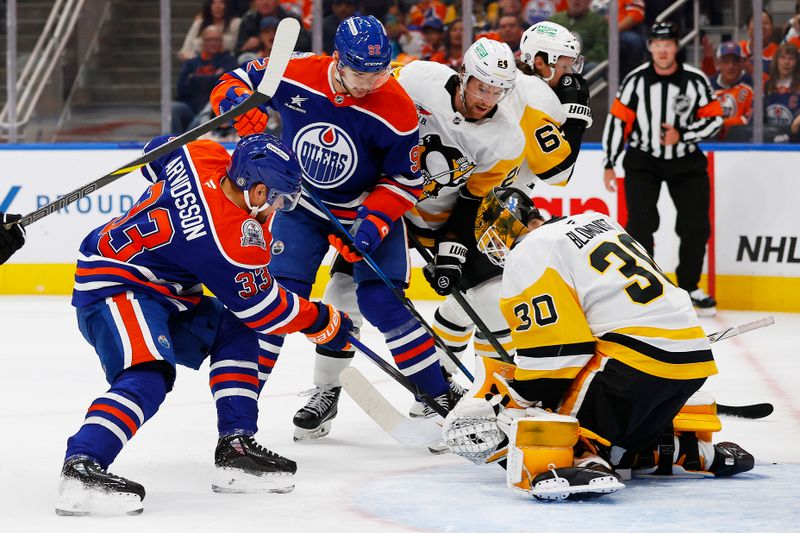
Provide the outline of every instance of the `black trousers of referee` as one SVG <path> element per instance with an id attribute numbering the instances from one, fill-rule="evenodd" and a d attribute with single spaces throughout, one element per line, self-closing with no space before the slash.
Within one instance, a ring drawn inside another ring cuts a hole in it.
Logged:
<path id="1" fill-rule="evenodd" d="M 678 287 L 690 292 L 697 289 L 702 270 L 705 251 L 711 228 L 709 219 L 710 189 L 706 156 L 699 150 L 684 157 L 668 160 L 659 159 L 639 150 L 629 149 L 622 162 L 625 173 L 625 194 L 628 212 L 626 231 L 644 247 L 650 255 L 654 256 L 654 233 L 659 227 L 660 219 L 657 207 L 662 182 L 666 182 L 670 194 L 676 207 L 677 215 L 675 230 L 680 240 L 679 261 L 676 271 Z"/>

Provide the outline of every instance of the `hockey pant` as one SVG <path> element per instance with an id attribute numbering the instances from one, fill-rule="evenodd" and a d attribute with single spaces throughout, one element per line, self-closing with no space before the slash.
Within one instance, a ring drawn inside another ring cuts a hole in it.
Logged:
<path id="1" fill-rule="evenodd" d="M 558 409 L 558 413 L 576 417 L 582 426 L 612 444 L 610 455 L 611 463 L 619 467 L 624 455 L 629 457 L 648 452 L 657 446 L 665 433 L 673 436 L 673 421 L 687 402 L 703 385 L 705 378 L 683 380 L 662 378 L 641 372 L 615 359 L 596 354 L 590 362 L 581 370 L 564 396 Z"/>
<path id="2" fill-rule="evenodd" d="M 494 277 L 467 290 L 464 294 L 468 302 L 512 358 L 516 355 L 509 327 L 500 310 L 499 299 L 502 277 Z M 464 352 L 475 329 L 473 322 L 451 294 L 437 310 L 434 316 L 433 329 L 458 357 Z M 499 358 L 498 354 L 481 331 L 475 331 L 474 350 L 476 356 Z M 448 357 L 442 357 L 443 366 L 452 374 L 459 370 Z"/>
<path id="3" fill-rule="evenodd" d="M 251 434 L 257 431 L 258 397 L 266 372 L 259 372 L 259 342 L 254 331 L 248 328 L 215 298 L 205 297 L 192 310 L 176 313 L 166 308 L 148 296 L 127 291 L 77 310 L 79 327 L 85 339 L 96 349 L 110 387 L 108 391 L 93 401 L 78 432 L 68 439 L 66 457 L 82 454 L 95 458 L 106 469 L 142 425 L 156 413 L 175 381 L 175 364 L 198 369 L 206 357 L 210 357 L 210 387 L 216 404 L 219 435 L 242 432 Z"/>

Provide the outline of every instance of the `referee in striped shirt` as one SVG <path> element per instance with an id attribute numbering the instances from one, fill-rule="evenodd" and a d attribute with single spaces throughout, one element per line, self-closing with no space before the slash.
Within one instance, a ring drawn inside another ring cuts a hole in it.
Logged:
<path id="1" fill-rule="evenodd" d="M 698 287 L 710 228 L 709 212 L 710 192 L 707 159 L 696 143 L 715 135 L 723 124 L 723 112 L 706 77 L 700 70 L 681 63 L 677 58 L 679 48 L 677 31 L 671 23 L 660 22 L 652 25 L 647 45 L 653 59 L 628 74 L 621 84 L 606 121 L 603 136 L 605 187 L 612 192 L 616 191 L 615 163 L 628 143 L 623 165 L 625 172 L 625 195 L 628 212 L 626 231 L 652 255 L 654 251 L 653 235 L 659 225 L 657 206 L 662 180 L 666 183 L 677 210 L 676 233 L 680 239 L 679 262 L 676 272 L 678 285 L 689 293 L 699 316 L 714 316 L 717 302 Z"/>

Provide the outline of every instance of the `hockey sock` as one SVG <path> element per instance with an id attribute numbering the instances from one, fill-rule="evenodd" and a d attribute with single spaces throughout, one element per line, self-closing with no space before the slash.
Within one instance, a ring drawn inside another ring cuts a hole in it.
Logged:
<path id="1" fill-rule="evenodd" d="M 349 366 L 354 356 L 354 351 L 332 351 L 318 345 L 314 371 L 314 386 L 326 389 L 330 389 L 341 386 L 339 378 L 340 372 Z"/>
<path id="2" fill-rule="evenodd" d="M 167 394 L 167 380 L 162 372 L 149 368 L 132 367 L 122 372 L 106 393 L 96 399 L 89 408 L 83 424 L 77 433 L 68 439 L 66 457 L 77 455 L 87 455 L 97 460 L 103 468 L 107 468 L 114 460 L 127 442 L 138 430 L 141 425 L 155 414 Z"/>
<path id="3" fill-rule="evenodd" d="M 448 389 L 448 385 L 443 376 L 434 344 L 434 340 L 420 324 L 410 311 L 403 306 L 388 287 L 379 281 L 367 281 L 359 284 L 357 290 L 358 305 L 366 319 L 383 333 L 398 369 L 423 392 L 435 397 L 445 393 Z"/>
<path id="4" fill-rule="evenodd" d="M 443 376 L 434 344 L 434 340 L 416 320 L 412 318 L 409 322 L 393 330 L 383 333 L 398 369 L 422 391 L 434 397 L 444 394 L 450 388 Z"/>
<path id="5" fill-rule="evenodd" d="M 474 341 L 474 347 L 475 355 L 495 358 L 499 357 L 498 353 L 485 336 L 480 331 L 476 331 Z M 512 358 L 515 356 L 515 348 L 512 340 L 510 328 L 492 332 L 492 333 L 498 341 Z"/>
<path id="6" fill-rule="evenodd" d="M 463 353 L 466 348 L 471 337 L 473 329 L 471 325 L 465 326 L 459 325 L 444 317 L 441 309 L 437 309 L 434 315 L 434 319 L 432 326 L 434 332 L 438 334 L 449 347 L 454 354 L 461 358 Z M 443 358 L 442 363 L 451 375 L 458 372 L 458 368 L 451 362 L 449 358 Z"/>
<path id="7" fill-rule="evenodd" d="M 261 382 L 259 378 L 259 365 L 254 362 L 245 360 L 225 359 L 216 360 L 212 357 L 210 368 L 210 385 L 216 407 L 218 420 L 218 429 L 220 436 L 236 433 L 256 434 L 257 429 L 258 407 L 257 402 Z"/>

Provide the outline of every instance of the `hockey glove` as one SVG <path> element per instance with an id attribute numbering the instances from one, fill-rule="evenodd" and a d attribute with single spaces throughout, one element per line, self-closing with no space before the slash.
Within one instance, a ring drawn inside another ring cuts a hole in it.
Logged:
<path id="1" fill-rule="evenodd" d="M 446 296 L 450 294 L 460 281 L 462 276 L 462 266 L 465 261 L 467 253 L 467 247 L 457 242 L 451 241 L 447 241 L 438 243 L 438 251 L 435 260 L 435 266 L 433 275 L 427 279 L 438 295 Z"/>
<path id="2" fill-rule="evenodd" d="M 319 302 L 312 302 L 318 307 L 318 317 L 309 327 L 301 330 L 308 338 L 313 343 L 324 346 L 326 349 L 334 351 L 341 351 L 349 348 L 349 339 L 353 332 L 354 328 L 353 323 L 347 314 L 337 309 L 330 305 Z"/>
<path id="3" fill-rule="evenodd" d="M 234 126 L 240 137 L 257 133 L 263 133 L 266 127 L 268 120 L 268 116 L 263 105 L 237 117 L 234 121 Z M 232 87 L 226 92 L 225 97 L 219 104 L 219 113 L 222 114 L 244 102 L 253 92 L 248 89 L 237 87 Z"/>
<path id="4" fill-rule="evenodd" d="M 562 104 L 568 119 L 575 119 L 580 120 L 586 123 L 586 128 L 590 128 L 593 122 L 591 109 L 589 106 L 590 95 L 588 82 L 579 74 L 565 74 L 559 81 L 557 86 L 554 90 Z"/>
<path id="5" fill-rule="evenodd" d="M 356 220 L 351 231 L 353 235 L 353 244 L 345 243 L 341 238 L 333 234 L 329 235 L 329 243 L 336 248 L 345 260 L 352 263 L 361 260 L 364 254 L 370 254 L 375 251 L 392 228 L 392 221 L 382 213 L 371 210 L 362 205 L 358 208 Z"/>
<path id="6" fill-rule="evenodd" d="M 0 264 L 4 263 L 18 250 L 25 244 L 25 230 L 23 226 L 17 223 L 23 216 L 16 214 L 7 214 L 0 211 Z M 11 226 L 6 229 L 6 225 Z"/>

